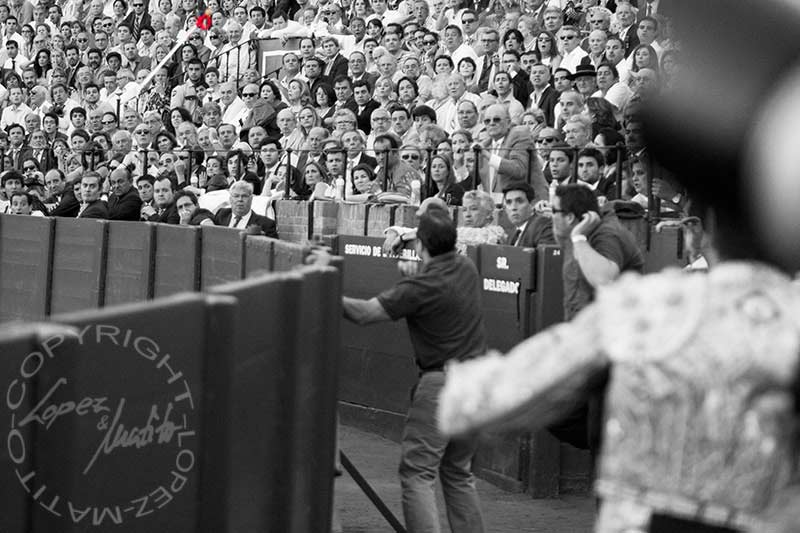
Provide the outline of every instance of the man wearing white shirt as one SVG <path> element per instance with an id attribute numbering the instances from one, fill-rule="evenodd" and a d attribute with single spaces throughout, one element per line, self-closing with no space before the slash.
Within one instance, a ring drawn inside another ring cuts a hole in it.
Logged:
<path id="1" fill-rule="evenodd" d="M 23 102 L 23 94 L 21 88 L 17 87 L 12 87 L 9 91 L 9 99 L 10 105 L 6 106 L 3 110 L 0 116 L 0 129 L 4 129 L 11 124 L 24 124 L 24 119 L 26 115 L 32 112 L 31 108 Z"/>
<path id="2" fill-rule="evenodd" d="M 437 125 L 448 133 L 451 133 L 459 128 L 457 111 L 459 103 L 464 100 L 470 100 L 477 106 L 480 102 L 480 97 L 473 93 L 466 93 L 466 84 L 462 76 L 457 73 L 452 73 L 447 79 L 446 83 L 448 94 L 448 99 L 437 111 Z"/>
<path id="3" fill-rule="evenodd" d="M 508 110 L 513 122 L 517 122 L 524 112 L 524 107 L 513 95 L 511 79 L 509 72 L 500 71 L 495 74 L 494 83 L 495 89 L 497 93 L 497 103 L 505 106 Z"/>
<path id="4" fill-rule="evenodd" d="M 559 38 L 563 46 L 563 58 L 558 68 L 563 68 L 574 74 L 577 67 L 581 62 L 581 60 L 589 54 L 580 47 L 580 36 L 577 28 L 573 26 L 563 26 L 560 32 Z"/>
<path id="5" fill-rule="evenodd" d="M 478 61 L 478 57 L 473 48 L 463 43 L 463 38 L 461 29 L 455 25 L 448 25 L 444 31 L 444 41 L 447 51 L 450 55 L 454 65 L 457 67 L 462 58 L 471 57 L 477 66 Z"/>
<path id="6" fill-rule="evenodd" d="M 19 46 L 17 42 L 13 40 L 6 41 L 6 51 L 8 58 L 3 65 L 3 71 L 8 73 L 12 71 L 21 76 L 24 69 L 30 62 L 30 61 L 19 53 Z"/>
<path id="7" fill-rule="evenodd" d="M 648 45 L 652 47 L 660 58 L 664 50 L 657 41 L 659 33 L 659 28 L 658 21 L 652 17 L 644 17 L 639 23 L 637 27 L 637 35 L 641 44 Z"/>
<path id="8" fill-rule="evenodd" d="M 400 12 L 402 11 L 389 10 L 387 0 L 375 0 L 371 3 L 375 14 L 383 23 L 384 27 L 391 23 L 397 23 L 402 24 L 414 16 L 412 15 Z"/>
<path id="9" fill-rule="evenodd" d="M 239 124 L 238 120 L 243 111 L 247 108 L 244 101 L 238 97 L 236 90 L 236 84 L 233 82 L 226 82 L 221 85 L 221 97 L 220 104 L 222 108 L 222 122 L 235 125 Z M 237 126 L 237 134 L 239 128 Z"/>

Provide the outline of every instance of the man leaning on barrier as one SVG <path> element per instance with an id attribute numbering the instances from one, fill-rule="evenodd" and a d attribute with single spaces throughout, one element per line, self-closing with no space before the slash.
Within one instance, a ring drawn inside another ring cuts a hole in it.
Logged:
<path id="1" fill-rule="evenodd" d="M 393 287 L 368 300 L 343 297 L 344 317 L 359 324 L 406 318 L 420 379 L 414 387 L 402 439 L 402 453 L 399 471 L 402 488 L 402 503 L 406 526 L 409 532 L 440 532 L 435 493 L 435 482 L 441 474 L 449 524 L 452 531 L 462 533 L 483 532 L 484 528 L 471 463 L 477 443 L 470 439 L 447 439 L 436 428 L 437 397 L 445 379 L 444 366 L 450 360 L 465 360 L 486 350 L 486 339 L 480 301 L 480 286 L 477 270 L 469 259 L 455 252 L 456 228 L 447 210 L 433 205 L 420 218 L 414 249 L 423 261 L 417 274 L 405 277 Z"/>

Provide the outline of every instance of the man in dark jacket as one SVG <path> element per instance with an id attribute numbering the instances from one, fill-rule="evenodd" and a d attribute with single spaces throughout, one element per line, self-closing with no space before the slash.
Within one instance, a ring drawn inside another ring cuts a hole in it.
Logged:
<path id="1" fill-rule="evenodd" d="M 47 203 L 52 205 L 49 210 L 48 215 L 53 216 L 76 218 L 80 209 L 80 205 L 73 191 L 73 184 L 67 181 L 63 172 L 58 169 L 52 169 L 45 174 L 45 182 L 48 198 Z"/>
<path id="2" fill-rule="evenodd" d="M 162 176 L 155 180 L 153 188 L 153 206 L 146 206 L 141 208 L 141 214 L 144 219 L 151 222 L 157 222 L 177 225 L 181 221 L 176 207 L 173 200 L 174 192 L 172 182 L 167 176 Z"/>
<path id="3" fill-rule="evenodd" d="M 248 230 L 254 226 L 258 229 L 257 234 L 262 233 L 269 237 L 278 238 L 275 221 L 267 217 L 256 214 L 252 209 L 253 185 L 245 181 L 236 181 L 229 189 L 231 208 L 224 208 L 219 210 L 214 218 L 215 225 Z"/>
<path id="4" fill-rule="evenodd" d="M 84 174 L 81 179 L 81 193 L 82 203 L 78 218 L 84 218 L 109 219 L 108 208 L 106 202 L 100 199 L 102 184 L 102 177 L 97 172 L 89 171 Z"/>
<path id="5" fill-rule="evenodd" d="M 133 188 L 131 180 L 131 174 L 127 167 L 120 165 L 110 174 L 109 181 L 111 192 L 108 199 L 109 219 L 114 220 L 121 220 L 138 221 L 140 218 L 140 213 L 142 202 L 137 190 Z"/>

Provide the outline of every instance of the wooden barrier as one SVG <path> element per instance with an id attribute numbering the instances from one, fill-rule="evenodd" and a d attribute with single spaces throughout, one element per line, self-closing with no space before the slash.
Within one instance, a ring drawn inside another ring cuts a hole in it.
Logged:
<path id="1" fill-rule="evenodd" d="M 156 233 L 156 242 L 154 288 L 153 293 L 154 297 L 162 297 L 182 292 L 199 290 L 200 277 L 200 228 L 196 227 L 159 224 Z"/>
<path id="2" fill-rule="evenodd" d="M 0 322 L 15 320 L 36 320 L 44 318 L 49 312 L 54 229 L 54 219 L 27 216 L 3 215 L 0 219 L 0 295 Z"/>
<path id="3" fill-rule="evenodd" d="M 52 292 L 50 313 L 56 313 L 87 309 L 102 306 L 104 301 L 108 222 L 91 219 L 79 219 L 57 218 L 52 259 L 52 285 L 60 289 Z"/>
<path id="4" fill-rule="evenodd" d="M 200 286 L 204 289 L 223 283 L 243 279 L 245 270 L 245 232 L 226 227 L 208 226 L 202 226 L 202 244 Z"/>
<path id="5" fill-rule="evenodd" d="M 108 224 L 108 232 L 104 305 L 112 305 L 146 300 L 153 297 L 154 269 L 155 265 L 156 225 L 151 223 L 118 221 Z"/>

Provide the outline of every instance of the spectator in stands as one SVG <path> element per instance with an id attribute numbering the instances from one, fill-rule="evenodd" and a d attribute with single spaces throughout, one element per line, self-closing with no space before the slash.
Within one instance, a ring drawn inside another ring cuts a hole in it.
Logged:
<path id="1" fill-rule="evenodd" d="M 503 205 L 510 222 L 515 226 L 515 230 L 509 237 L 507 244 L 512 246 L 529 247 L 534 248 L 540 244 L 555 244 L 551 220 L 547 217 L 536 213 L 534 209 L 534 201 L 536 196 L 532 187 L 524 181 L 508 185 L 503 192 Z"/>
<path id="2" fill-rule="evenodd" d="M 216 225 L 252 231 L 250 228 L 254 226 L 258 232 L 273 238 L 278 238 L 275 222 L 271 219 L 257 214 L 252 210 L 253 189 L 252 184 L 242 181 L 233 183 L 229 190 L 231 208 L 221 208 L 213 218 Z"/>
<path id="3" fill-rule="evenodd" d="M 452 160 L 449 155 L 438 153 L 432 156 L 430 166 L 430 172 L 433 189 L 430 193 L 431 196 L 444 200 L 447 205 L 460 206 L 465 191 L 461 185 L 456 181 L 455 174 L 452 167 Z"/>
<path id="4" fill-rule="evenodd" d="M 10 201 L 13 194 L 18 191 L 23 191 L 24 176 L 15 170 L 9 170 L 2 174 L 2 191 L 5 198 L 0 205 L 4 214 L 10 212 Z"/>
<path id="5" fill-rule="evenodd" d="M 58 169 L 51 169 L 44 175 L 45 183 L 45 203 L 48 208 L 48 214 L 51 216 L 59 216 L 72 218 L 76 217 L 80 209 L 80 205 L 73 193 L 71 184 L 67 183 L 64 173 Z"/>
<path id="6" fill-rule="evenodd" d="M 8 213 L 16 215 L 24 215 L 45 216 L 42 211 L 33 211 L 35 199 L 33 195 L 27 192 L 20 190 L 13 192 L 11 198 Z"/>
<path id="7" fill-rule="evenodd" d="M 484 122 L 489 138 L 484 145 L 477 145 L 481 149 L 481 159 L 478 164 L 489 166 L 489 175 L 486 180 L 481 182 L 481 186 L 485 191 L 496 194 L 505 189 L 508 184 L 517 181 L 527 181 L 530 175 L 537 198 L 543 199 L 547 198 L 547 185 L 535 158 L 529 160 L 529 150 L 533 150 L 533 145 L 529 131 L 523 126 L 511 128 L 511 120 L 507 109 L 502 104 L 493 104 L 486 109 Z"/>
<path id="8" fill-rule="evenodd" d="M 126 166 L 119 166 L 109 175 L 109 184 L 111 193 L 108 197 L 108 205 L 109 219 L 114 220 L 120 220 L 139 221 L 141 214 L 142 201 L 137 190 L 133 186 L 131 172 Z"/>
<path id="9" fill-rule="evenodd" d="M 109 219 L 108 207 L 105 201 L 101 199 L 102 189 L 102 177 L 96 172 L 90 171 L 83 174 L 80 181 L 81 197 L 81 207 L 77 218 L 86 218 Z"/>
<path id="10" fill-rule="evenodd" d="M 153 189 L 153 205 L 142 205 L 141 214 L 147 221 L 178 225 L 180 220 L 173 200 L 174 192 L 172 181 L 169 178 L 160 176 L 154 180 Z"/>
<path id="11" fill-rule="evenodd" d="M 205 209 L 200 208 L 198 202 L 197 198 L 193 192 L 186 190 L 176 192 L 174 200 L 179 216 L 179 225 L 214 225 L 213 218 L 213 213 Z"/>
<path id="12" fill-rule="evenodd" d="M 410 198 L 411 194 L 411 182 L 415 180 L 417 176 L 415 171 L 407 164 L 399 159 L 398 150 L 400 146 L 396 137 L 391 134 L 383 134 L 376 138 L 374 143 L 376 158 L 379 164 L 377 175 L 380 183 L 387 183 L 387 192 L 395 192 Z"/>
<path id="13" fill-rule="evenodd" d="M 563 128 L 565 142 L 570 146 L 576 149 L 581 149 L 587 146 L 592 140 L 592 132 L 591 121 L 588 116 L 581 114 L 571 116 L 566 122 Z"/>

